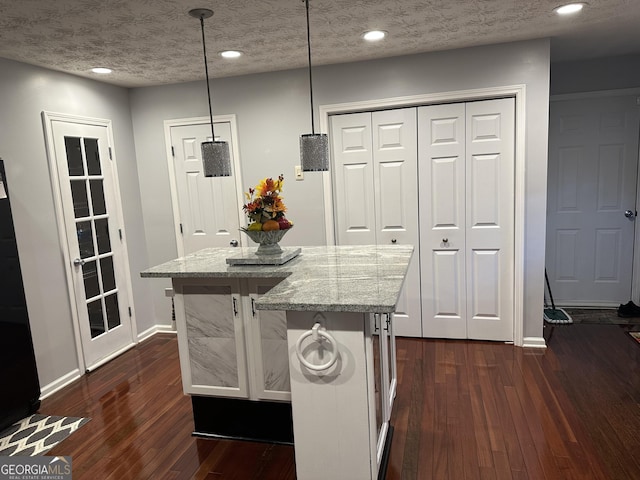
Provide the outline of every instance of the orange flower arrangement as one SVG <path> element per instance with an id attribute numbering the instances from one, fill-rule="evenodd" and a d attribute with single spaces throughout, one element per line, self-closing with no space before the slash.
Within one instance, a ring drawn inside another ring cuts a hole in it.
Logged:
<path id="1" fill-rule="evenodd" d="M 247 231 L 262 231 L 285 230 L 290 228 L 294 225 L 285 217 L 286 207 L 280 195 L 282 191 L 284 179 L 282 173 L 277 179 L 267 178 L 261 180 L 255 188 L 250 188 L 248 192 L 245 192 L 247 203 L 242 206 L 250 221 Z"/>

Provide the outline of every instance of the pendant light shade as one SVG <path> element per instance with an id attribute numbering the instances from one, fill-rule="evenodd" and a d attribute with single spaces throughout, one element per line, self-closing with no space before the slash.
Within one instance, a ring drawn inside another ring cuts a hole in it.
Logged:
<path id="1" fill-rule="evenodd" d="M 301 162 L 303 171 L 327 171 L 329 167 L 328 135 L 324 134 L 303 134 L 300 138 L 300 150 Z"/>
<path id="2" fill-rule="evenodd" d="M 209 9 L 197 8 L 189 11 L 189 15 L 200 20 L 202 37 L 204 62 L 206 79 L 211 130 L 212 141 L 205 141 L 201 145 L 204 175 L 206 177 L 218 177 L 231 175 L 231 163 L 228 143 L 224 141 L 216 141 L 215 138 L 210 86 L 207 60 L 206 53 L 206 46 L 204 30 L 204 19 L 213 16 L 213 11 Z"/>
<path id="3" fill-rule="evenodd" d="M 223 141 L 213 141 L 209 142 L 204 142 L 201 144 L 204 172 L 204 177 L 210 177 L 231 176 L 231 163 L 228 143 Z"/>
<path id="4" fill-rule="evenodd" d="M 301 166 L 303 171 L 329 171 L 329 158 L 328 139 L 327 134 L 315 133 L 313 93 L 312 79 L 309 16 L 309 0 L 303 0 L 306 8 L 306 15 L 307 37 L 309 82 L 310 96 L 311 122 L 312 130 L 312 134 L 303 134 L 300 138 L 300 146 Z"/>

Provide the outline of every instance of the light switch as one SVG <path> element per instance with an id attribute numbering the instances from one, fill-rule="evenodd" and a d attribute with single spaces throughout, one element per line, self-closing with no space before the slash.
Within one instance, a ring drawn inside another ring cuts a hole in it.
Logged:
<path id="1" fill-rule="evenodd" d="M 304 179 L 304 174 L 301 166 L 300 165 L 296 165 L 295 168 L 295 178 L 298 182 L 299 181 Z"/>

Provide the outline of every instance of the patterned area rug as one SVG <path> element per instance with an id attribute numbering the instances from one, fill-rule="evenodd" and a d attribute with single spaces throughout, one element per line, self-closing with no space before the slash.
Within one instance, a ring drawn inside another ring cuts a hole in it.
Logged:
<path id="1" fill-rule="evenodd" d="M 625 325 L 636 325 L 640 324 L 640 317 L 622 318 L 617 316 L 617 309 L 587 309 L 563 307 L 563 308 L 572 319 L 574 323 L 594 324 Z"/>
<path id="2" fill-rule="evenodd" d="M 636 340 L 636 342 L 640 343 L 640 332 L 636 331 L 630 331 L 632 332 L 628 332 L 630 336 Z"/>
<path id="3" fill-rule="evenodd" d="M 50 416 L 35 414 L 12 425 L 0 433 L 0 456 L 34 456 L 43 455 L 53 447 L 90 420 L 89 418 Z"/>

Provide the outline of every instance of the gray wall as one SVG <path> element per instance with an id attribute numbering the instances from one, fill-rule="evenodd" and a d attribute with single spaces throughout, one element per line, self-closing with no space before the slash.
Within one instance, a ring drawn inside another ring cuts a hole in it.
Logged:
<path id="1" fill-rule="evenodd" d="M 139 331 L 144 331 L 156 323 L 151 307 L 148 284 L 139 279 L 138 272 L 148 264 L 142 219 L 142 213 L 128 96 L 128 90 L 0 58 L 0 156 L 5 160 L 20 258 L 41 387 L 47 385 L 78 368 L 70 305 L 62 254 L 53 202 L 53 195 L 45 146 L 41 111 L 47 111 L 108 119 L 112 120 L 116 153 L 133 281 L 134 298 Z"/>
<path id="2" fill-rule="evenodd" d="M 630 88 L 640 87 L 640 54 L 569 62 L 555 63 L 551 64 L 551 95 Z"/>
<path id="3" fill-rule="evenodd" d="M 543 300 L 548 117 L 549 75 L 549 40 L 538 40 L 314 68 L 315 106 L 347 102 L 518 84 L 526 84 L 526 130 L 525 307 L 524 337 L 541 337 Z M 284 198 L 296 227 L 282 243 L 308 245 L 325 243 L 324 216 L 322 201 L 321 174 L 308 173 L 303 182 L 293 181 L 293 167 L 299 163 L 298 136 L 310 130 L 307 75 L 305 69 L 214 80 L 212 84 L 215 114 L 237 114 L 244 190 L 261 178 L 285 173 Z M 164 148 L 163 120 L 208 115 L 204 82 L 196 82 L 169 86 L 132 89 L 130 97 L 139 172 L 145 172 L 140 183 L 150 266 L 173 258 L 177 253 L 172 220 L 167 164 Z M 155 282 L 153 295 L 156 312 L 161 316 L 166 309 L 161 290 L 167 283 Z"/>

